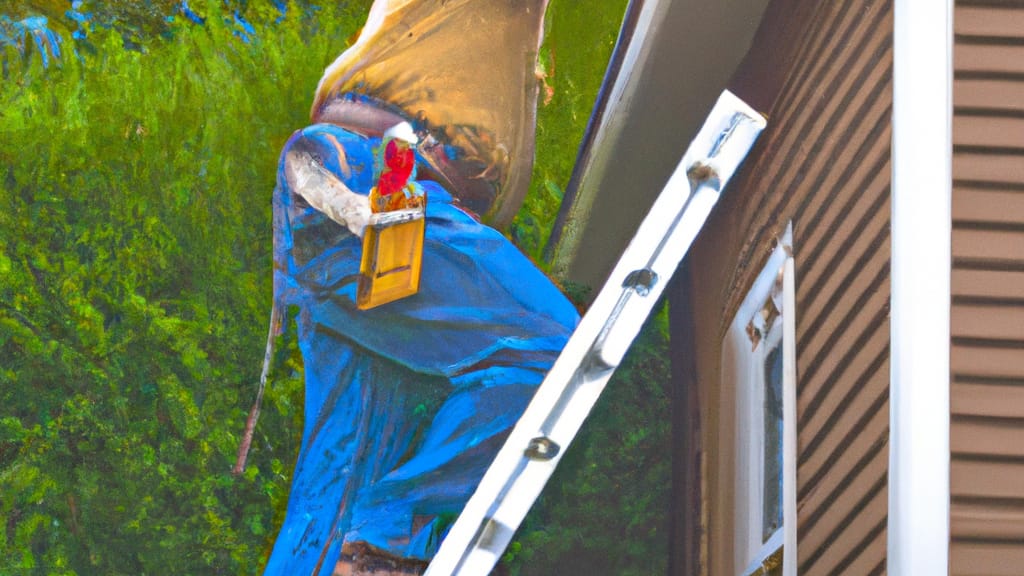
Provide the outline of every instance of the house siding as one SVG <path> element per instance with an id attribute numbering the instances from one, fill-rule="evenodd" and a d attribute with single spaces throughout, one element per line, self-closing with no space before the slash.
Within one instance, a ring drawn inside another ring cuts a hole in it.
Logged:
<path id="1" fill-rule="evenodd" d="M 691 258 L 698 331 L 717 313 L 719 334 L 724 332 L 787 223 L 792 220 L 796 274 L 798 460 L 797 481 L 798 531 L 798 568 L 800 574 L 884 574 L 886 568 L 889 389 L 890 214 L 893 3 L 889 0 L 818 3 L 768 116 L 768 126 L 696 244 Z M 699 351 L 700 374 L 709 374 L 717 349 Z M 727 512 L 712 510 L 709 521 L 728 527 Z M 709 496 L 712 509 L 725 497 L 720 489 Z M 704 394 L 715 398 L 714 383 L 704 382 Z M 711 544 L 712 563 L 725 555 Z M 718 463 L 719 475 L 729 474 L 728 464 Z M 707 480 L 720 484 L 723 479 L 711 472 Z M 708 527 L 712 539 L 720 533 L 714 525 Z M 705 443 L 722 441 L 706 434 Z M 727 399 L 709 413 L 724 409 Z M 752 52 L 768 49 L 755 44 Z"/>
<path id="2" fill-rule="evenodd" d="M 1024 564 L 1024 1 L 962 0 L 955 3 L 954 26 L 953 142 L 953 255 L 951 329 L 951 540 L 950 565 L 952 574 L 1021 574 Z"/>
<path id="3" fill-rule="evenodd" d="M 767 174 L 761 185 L 777 187 L 796 204 L 792 212 L 797 272 L 797 291 L 798 569 L 800 574 L 879 574 L 885 572 L 889 417 L 890 173 L 892 42 L 892 8 L 889 2 L 833 3 L 820 14 L 820 41 L 806 47 L 808 69 L 790 95 L 784 95 L 773 118 L 789 135 L 779 146 L 779 157 L 764 160 Z"/>

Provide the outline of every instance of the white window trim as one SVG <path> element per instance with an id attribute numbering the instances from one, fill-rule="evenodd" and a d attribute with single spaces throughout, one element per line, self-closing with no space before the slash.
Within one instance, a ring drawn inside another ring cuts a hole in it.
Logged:
<path id="1" fill-rule="evenodd" d="M 783 315 L 784 329 L 784 336 L 792 345 L 784 347 L 783 415 L 784 423 L 783 440 L 784 459 L 783 472 L 784 493 L 783 491 L 784 550 L 789 551 L 783 557 L 783 576 L 797 576 L 797 502 L 796 497 L 797 475 L 797 394 L 796 334 L 795 263 L 790 245 L 784 267 L 784 310 L 788 311 Z M 787 235 L 791 244 L 792 228 L 791 223 L 787 229 Z"/>
<path id="2" fill-rule="evenodd" d="M 759 441 L 763 436 L 763 390 L 753 391 L 735 387 L 734 427 L 736 431 L 734 444 L 735 458 L 733 526 L 733 567 L 746 567 L 740 574 L 756 574 L 767 559 L 783 546 L 783 575 L 796 576 L 797 525 L 796 506 L 796 434 L 795 267 L 792 255 L 792 230 L 790 225 L 741 305 L 723 342 L 722 363 L 722 381 L 725 386 L 747 380 L 743 375 L 753 368 L 755 356 L 750 354 L 750 340 L 746 332 L 747 323 L 757 313 L 771 293 L 779 274 L 783 275 L 781 334 L 774 335 L 783 339 L 783 527 L 762 544 L 763 485 L 763 444 Z"/>

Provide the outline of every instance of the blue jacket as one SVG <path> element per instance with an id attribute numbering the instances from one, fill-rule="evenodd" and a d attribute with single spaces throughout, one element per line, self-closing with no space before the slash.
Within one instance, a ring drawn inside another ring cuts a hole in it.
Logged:
<path id="1" fill-rule="evenodd" d="M 363 542 L 399 557 L 429 560 L 577 324 L 578 313 L 556 287 L 500 233 L 482 224 L 457 207 L 448 192 L 433 182 L 421 182 L 428 198 L 422 275 L 419 294 L 369 310 L 358 311 L 355 304 L 362 240 L 311 207 L 290 189 L 284 174 L 284 154 L 297 145 L 313 153 L 324 166 L 357 193 L 367 194 L 374 180 L 374 150 L 381 142 L 323 123 L 297 132 L 285 147 L 274 197 L 276 305 L 298 307 L 297 325 L 306 378 L 305 425 L 285 519 L 266 570 L 267 574 L 331 574 L 344 542 Z"/>

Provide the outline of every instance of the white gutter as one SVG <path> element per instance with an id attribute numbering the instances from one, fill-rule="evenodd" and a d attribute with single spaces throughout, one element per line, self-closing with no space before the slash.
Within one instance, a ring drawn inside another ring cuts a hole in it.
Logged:
<path id="1" fill-rule="evenodd" d="M 949 574 L 950 431 L 950 315 L 952 147 L 951 112 L 953 0 L 895 0 L 893 126 L 891 347 L 888 550 L 887 573 L 896 576 Z"/>

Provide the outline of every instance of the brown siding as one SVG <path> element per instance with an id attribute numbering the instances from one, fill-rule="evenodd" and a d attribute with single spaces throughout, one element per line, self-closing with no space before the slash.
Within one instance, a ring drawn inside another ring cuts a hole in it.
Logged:
<path id="1" fill-rule="evenodd" d="M 697 306 L 719 303 L 720 332 L 724 330 L 788 220 L 793 222 L 797 294 L 798 442 L 798 563 L 800 575 L 885 573 L 887 510 L 889 351 L 890 158 L 892 85 L 892 3 L 885 0 L 820 3 L 794 64 L 770 114 L 767 129 L 694 249 L 694 270 L 702 273 L 725 262 L 739 262 L 723 277 L 695 278 L 695 293 L 719 292 Z"/>
<path id="2" fill-rule="evenodd" d="M 953 266 L 952 280 L 951 419 L 951 574 L 1020 574 L 1024 566 L 1024 1 L 961 1 L 956 2 L 954 63 Z"/>
<path id="3" fill-rule="evenodd" d="M 821 77 L 804 90 L 826 104 L 793 103 L 795 113 L 807 108 L 825 117 L 807 124 L 799 141 L 808 142 L 809 160 L 790 171 L 790 177 L 807 197 L 792 216 L 797 264 L 798 449 L 798 562 L 800 574 L 884 573 L 886 551 L 888 443 L 889 273 L 889 218 L 892 13 L 890 3 L 875 2 L 850 9 L 840 20 L 830 45 L 818 51 Z"/>

